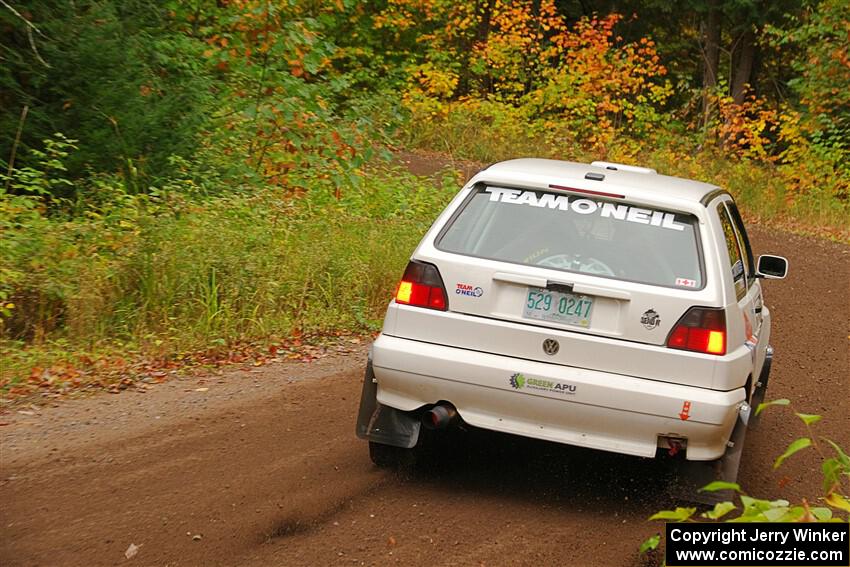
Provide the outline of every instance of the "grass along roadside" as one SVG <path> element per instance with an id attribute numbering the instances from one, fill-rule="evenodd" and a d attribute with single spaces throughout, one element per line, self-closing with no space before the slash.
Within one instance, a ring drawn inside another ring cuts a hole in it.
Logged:
<path id="1" fill-rule="evenodd" d="M 38 219 L 38 232 L 22 222 L 3 233 L 9 253 L 2 259 L 4 271 L 13 275 L 6 302 L 14 305 L 3 321 L 9 338 L 0 343 L 0 396 L 20 396 L 44 386 L 50 392 L 104 381 L 108 390 L 125 367 L 141 376 L 152 368 L 226 362 L 235 351 L 240 362 L 266 355 L 268 348 L 290 343 L 292 337 L 314 346 L 334 336 L 360 337 L 379 329 L 383 312 L 412 249 L 437 214 L 458 189 L 456 175 L 448 173 L 440 179 L 418 177 L 392 166 L 366 171 L 357 190 L 331 192 L 323 186 L 296 199 L 270 191 L 211 199 L 200 203 L 166 204 L 155 210 L 131 203 L 108 218 Z"/>

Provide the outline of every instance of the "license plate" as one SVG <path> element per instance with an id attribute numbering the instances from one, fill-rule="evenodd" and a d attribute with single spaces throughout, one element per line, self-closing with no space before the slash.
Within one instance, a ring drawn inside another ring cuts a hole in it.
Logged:
<path id="1" fill-rule="evenodd" d="M 536 287 L 529 287 L 524 303 L 522 316 L 526 318 L 554 322 L 587 328 L 590 324 L 593 303 L 593 299 L 588 296 L 549 290 Z"/>

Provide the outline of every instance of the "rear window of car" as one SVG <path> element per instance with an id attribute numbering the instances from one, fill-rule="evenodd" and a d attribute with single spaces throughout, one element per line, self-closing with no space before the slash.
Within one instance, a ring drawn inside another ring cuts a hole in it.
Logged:
<path id="1" fill-rule="evenodd" d="M 439 235 L 436 244 L 437 248 L 449 252 L 531 266 L 541 266 L 569 272 L 590 273 L 598 276 L 649 284 L 687 289 L 702 289 L 703 279 L 695 219 L 692 215 L 571 194 L 488 186 L 479 186 Z"/>

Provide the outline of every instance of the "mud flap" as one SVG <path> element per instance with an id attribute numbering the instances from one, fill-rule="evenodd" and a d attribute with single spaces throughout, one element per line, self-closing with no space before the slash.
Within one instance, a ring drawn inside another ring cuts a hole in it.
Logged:
<path id="1" fill-rule="evenodd" d="M 765 399 L 766 390 L 768 385 L 774 351 L 773 347 L 768 346 L 766 352 L 764 363 L 760 375 L 753 392 L 750 403 L 754 412 Z M 754 427 L 758 422 L 760 418 L 754 413 L 750 420 L 750 428 Z"/>
<path id="2" fill-rule="evenodd" d="M 419 437 L 421 422 L 413 416 L 391 407 L 380 404 L 377 400 L 377 384 L 370 359 L 367 364 L 363 385 L 356 427 L 356 433 L 359 438 L 383 444 L 406 448 L 411 448 L 416 445 Z"/>
<path id="3" fill-rule="evenodd" d="M 677 477 L 670 485 L 670 495 L 677 499 L 700 504 L 713 505 L 719 502 L 733 500 L 734 494 L 732 490 L 724 490 L 712 492 L 699 492 L 700 488 L 714 481 L 720 481 L 736 483 L 751 411 L 750 405 L 741 409 L 729 440 L 730 445 L 724 455 L 719 459 L 712 461 L 687 461 L 680 463 L 677 472 Z"/>

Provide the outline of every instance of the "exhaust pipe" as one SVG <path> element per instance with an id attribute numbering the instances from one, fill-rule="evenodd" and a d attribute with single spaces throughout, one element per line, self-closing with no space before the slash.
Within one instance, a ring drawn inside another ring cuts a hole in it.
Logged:
<path id="1" fill-rule="evenodd" d="M 456 409 L 452 406 L 448 404 L 439 404 L 424 413 L 422 418 L 423 424 L 427 429 L 436 430 L 445 429 L 451 425 L 458 419 L 458 415 Z"/>

